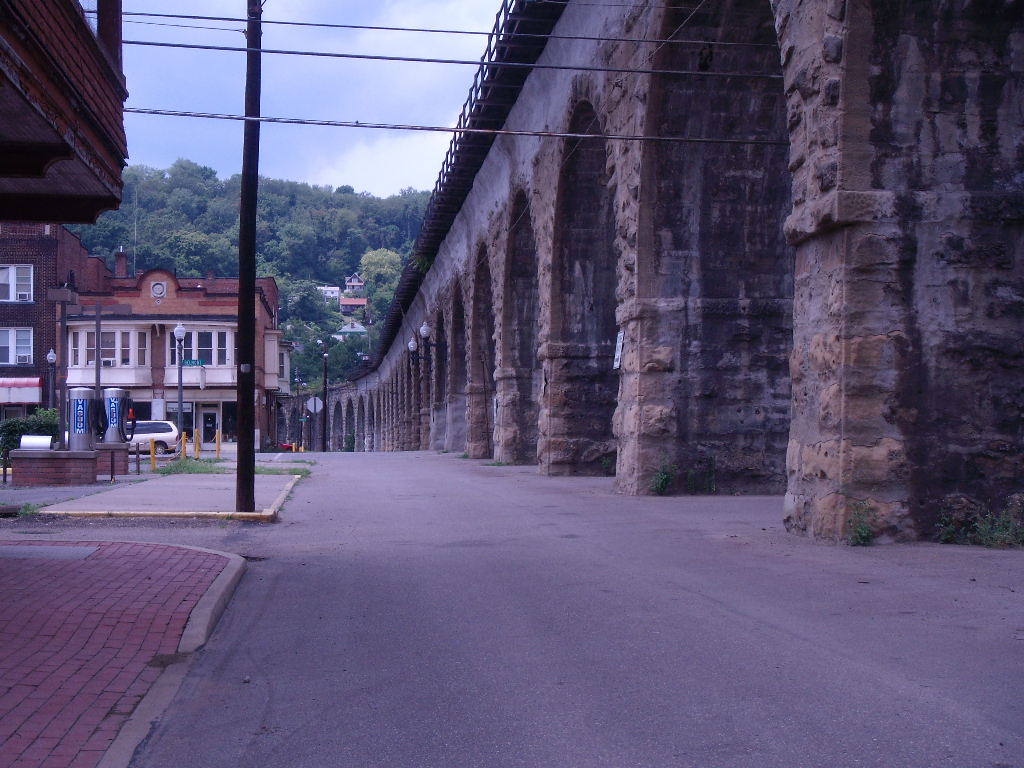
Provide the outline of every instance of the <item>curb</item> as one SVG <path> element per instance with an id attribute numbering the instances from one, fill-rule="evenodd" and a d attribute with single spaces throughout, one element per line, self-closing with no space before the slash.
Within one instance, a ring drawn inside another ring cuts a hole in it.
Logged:
<path id="1" fill-rule="evenodd" d="M 195 652 L 206 643 L 247 568 L 245 559 L 235 554 L 193 546 L 171 545 L 187 549 L 224 556 L 228 561 L 224 568 L 193 608 L 179 643 L 178 650 L 181 660 L 167 666 L 137 706 L 105 753 L 97 768 L 128 768 L 137 748 L 148 736 L 152 727 L 164 713 L 174 698 L 191 667 Z"/>
<path id="2" fill-rule="evenodd" d="M 220 519 L 253 522 L 275 522 L 282 507 L 302 475 L 292 475 L 289 481 L 270 506 L 258 512 L 221 511 L 209 510 L 188 512 L 179 510 L 120 510 L 116 511 L 104 510 L 51 510 L 47 507 L 37 511 L 37 514 L 74 517 L 108 517 L 112 518 L 131 517 L 150 517 L 159 518 L 163 517 L 201 519 Z M 194 550 L 202 548 L 190 547 Z M 54 502 L 55 505 L 63 502 Z"/>

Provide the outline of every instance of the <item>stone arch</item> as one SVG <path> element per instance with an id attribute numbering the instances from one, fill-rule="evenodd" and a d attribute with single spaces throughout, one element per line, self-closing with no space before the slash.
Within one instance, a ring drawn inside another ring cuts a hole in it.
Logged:
<path id="1" fill-rule="evenodd" d="M 343 409 L 341 401 L 336 401 L 332 413 L 333 418 L 331 420 L 330 438 L 328 448 L 338 450 L 342 449 L 343 443 L 344 426 Z"/>
<path id="2" fill-rule="evenodd" d="M 446 450 L 454 452 L 464 452 L 466 447 L 467 375 L 467 361 L 466 324 L 463 295 L 460 281 L 456 280 L 452 290 L 448 352 L 448 374 L 447 417 L 445 445 Z"/>
<path id="3" fill-rule="evenodd" d="M 374 402 L 376 398 L 372 391 L 367 397 L 367 451 L 377 451 L 377 410 Z"/>
<path id="4" fill-rule="evenodd" d="M 510 212 L 502 291 L 502 334 L 500 354 L 501 362 L 497 385 L 499 392 L 499 442 L 496 452 L 497 459 L 508 463 L 525 464 L 536 463 L 537 457 L 538 423 L 542 376 L 539 354 L 539 317 L 540 307 L 537 248 L 530 205 L 525 191 L 520 190 L 514 196 Z"/>
<path id="5" fill-rule="evenodd" d="M 344 422 L 344 436 L 341 450 L 347 452 L 351 452 L 355 450 L 356 431 L 355 420 L 355 408 L 353 399 L 348 398 L 345 405 Z"/>
<path id="6" fill-rule="evenodd" d="M 415 362 L 411 353 L 407 353 L 404 357 L 403 374 L 406 385 L 407 433 L 405 450 L 418 450 L 420 445 L 420 399 L 419 364 Z"/>
<path id="7" fill-rule="evenodd" d="M 611 427 L 618 394 L 618 377 L 612 366 L 617 328 L 615 319 L 617 270 L 613 197 L 607 170 L 607 148 L 600 119 L 590 102 L 582 101 L 573 109 L 568 128 L 571 133 L 594 134 L 594 138 L 576 139 L 565 141 L 557 196 L 551 278 L 551 342 L 543 365 L 547 386 L 541 427 L 544 433 L 542 465 L 550 474 L 612 474 L 617 450 Z"/>
<path id="8" fill-rule="evenodd" d="M 495 363 L 494 335 L 495 331 L 493 292 L 490 265 L 487 247 L 480 243 L 474 264 L 470 332 L 467 357 L 468 379 L 468 428 L 467 451 L 472 458 L 490 458 L 493 454 L 495 395 L 494 371 Z"/>
<path id="9" fill-rule="evenodd" d="M 447 354 L 448 348 L 446 326 L 443 312 L 437 311 L 431 324 L 431 339 L 430 356 L 431 362 L 430 383 L 430 439 L 428 447 L 432 450 L 444 450 L 445 444 L 447 417 L 447 395 L 448 375 Z"/>
<path id="10" fill-rule="evenodd" d="M 660 34 L 669 36 L 685 22 L 686 36 L 726 44 L 670 45 L 659 48 L 653 68 L 698 73 L 690 76 L 653 76 L 645 122 L 663 136 L 696 139 L 719 137 L 739 142 L 658 142 L 644 146 L 636 279 L 638 300 L 657 312 L 633 312 L 625 324 L 624 399 L 644 402 L 647 418 L 622 419 L 620 434 L 621 466 L 632 468 L 617 480 L 623 491 L 647 493 L 654 475 L 666 462 L 679 468 L 673 490 L 695 493 L 729 492 L 780 493 L 784 487 L 790 404 L 789 355 L 791 350 L 794 251 L 786 241 L 783 226 L 791 206 L 786 104 L 773 15 L 768 0 L 728 0 L 690 15 L 671 7 L 665 10 Z M 700 72 L 736 72 L 736 77 L 705 78 Z M 686 105 L 713 103 L 719 108 L 689 109 Z"/>
<path id="11" fill-rule="evenodd" d="M 361 452 L 366 450 L 366 418 L 365 397 L 360 395 L 357 402 L 356 413 L 355 446 L 356 451 Z"/>

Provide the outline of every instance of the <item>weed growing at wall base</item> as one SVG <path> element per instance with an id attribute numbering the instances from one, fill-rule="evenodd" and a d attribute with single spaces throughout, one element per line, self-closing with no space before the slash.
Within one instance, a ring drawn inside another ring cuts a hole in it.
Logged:
<path id="1" fill-rule="evenodd" d="M 652 477 L 649 488 L 653 494 L 660 495 L 664 495 L 674 483 L 679 471 L 679 467 L 668 459 L 668 457 L 663 457 L 661 462 L 657 470 Z"/>
<path id="2" fill-rule="evenodd" d="M 1011 495 L 1002 510 L 995 512 L 977 503 L 963 503 L 947 506 L 940 519 L 936 537 L 939 542 L 957 544 L 972 544 L 995 548 L 1024 547 L 1024 494 Z"/>
<path id="3" fill-rule="evenodd" d="M 853 504 L 851 513 L 847 521 L 846 532 L 847 543 L 851 546 L 869 546 L 875 537 L 875 533 L 872 524 L 876 517 L 875 511 L 867 502 L 859 501 Z"/>

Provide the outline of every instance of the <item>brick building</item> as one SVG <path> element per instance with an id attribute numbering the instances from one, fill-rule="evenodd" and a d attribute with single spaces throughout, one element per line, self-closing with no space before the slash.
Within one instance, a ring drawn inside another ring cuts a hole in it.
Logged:
<path id="1" fill-rule="evenodd" d="M 99 288 L 79 291 L 79 304 L 69 317 L 68 386 L 93 386 L 95 379 L 96 344 L 95 307 L 98 300 L 102 308 L 99 351 L 102 385 L 128 388 L 135 402 L 135 414 L 140 419 L 177 420 L 178 360 L 173 330 L 180 321 L 186 330 L 182 360 L 183 398 L 183 427 L 191 433 L 197 427 L 204 443 L 212 443 L 219 429 L 227 440 L 236 439 L 237 390 L 236 347 L 238 278 L 179 278 L 165 269 L 152 269 L 129 277 L 126 254 L 117 254 L 114 273 L 106 272 Z M 278 288 L 273 278 L 257 279 L 256 357 L 257 445 L 276 439 L 276 420 L 273 416 L 278 394 L 287 390 L 287 379 L 280 376 L 285 352 L 278 327 Z"/>
<path id="2" fill-rule="evenodd" d="M 49 350 L 59 350 L 57 339 L 58 304 L 48 297 L 49 290 L 70 280 L 80 287 L 98 287 L 106 268 L 101 259 L 91 258 L 76 236 L 61 226 L 48 224 L 0 223 L 0 419 L 29 414 L 39 406 L 49 404 L 51 372 L 46 359 Z"/>

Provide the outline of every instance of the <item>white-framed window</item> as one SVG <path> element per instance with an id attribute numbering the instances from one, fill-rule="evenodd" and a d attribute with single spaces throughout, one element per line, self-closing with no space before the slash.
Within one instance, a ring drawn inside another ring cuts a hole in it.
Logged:
<path id="1" fill-rule="evenodd" d="M 100 349 L 102 367 L 133 367 L 146 365 L 148 356 L 148 333 L 143 331 L 116 330 L 118 331 L 102 331 Z M 95 331 L 71 331 L 70 335 L 70 367 L 91 367 L 95 365 L 96 354 L 95 343 Z"/>
<path id="2" fill-rule="evenodd" d="M 232 342 L 230 338 L 232 334 L 228 331 L 199 330 L 195 331 L 186 331 L 183 341 L 183 360 L 200 360 L 205 367 L 226 366 L 230 364 L 228 353 Z M 177 343 L 172 334 L 168 334 L 168 355 L 169 365 L 177 366 Z"/>
<path id="3" fill-rule="evenodd" d="M 5 328 L 0 330 L 0 365 L 29 365 L 33 363 L 33 328 Z"/>
<path id="4" fill-rule="evenodd" d="M 33 302 L 33 265 L 1 265 L 0 270 L 0 301 L 23 302 Z"/>

